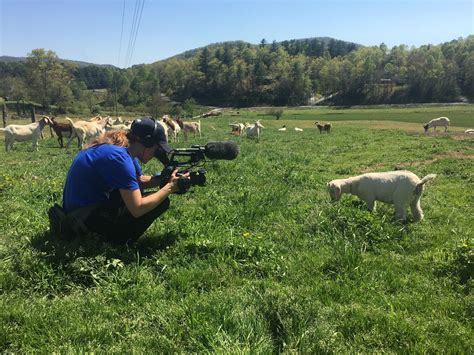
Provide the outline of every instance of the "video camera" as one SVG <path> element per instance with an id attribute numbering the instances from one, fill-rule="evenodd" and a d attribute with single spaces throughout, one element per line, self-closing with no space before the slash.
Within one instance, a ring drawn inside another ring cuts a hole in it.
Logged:
<path id="1" fill-rule="evenodd" d="M 230 141 L 222 142 L 217 141 L 215 142 L 210 142 L 205 145 L 193 145 L 189 148 L 179 148 L 175 149 L 171 152 L 169 157 L 162 151 L 158 151 L 154 156 L 166 166 L 161 172 L 155 176 L 160 178 L 160 187 L 163 187 L 170 180 L 172 172 L 178 168 L 177 177 L 189 172 L 189 178 L 182 177 L 178 181 L 180 193 L 185 193 L 192 186 L 204 186 L 206 181 L 206 170 L 202 168 L 196 171 L 191 171 L 192 168 L 205 165 L 203 164 L 208 160 L 233 160 L 239 155 L 239 148 L 235 142 Z"/>

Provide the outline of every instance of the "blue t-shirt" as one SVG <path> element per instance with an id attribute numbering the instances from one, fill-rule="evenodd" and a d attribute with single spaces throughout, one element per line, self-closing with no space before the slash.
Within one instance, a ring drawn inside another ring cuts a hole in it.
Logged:
<path id="1" fill-rule="evenodd" d="M 135 190 L 140 188 L 138 182 L 137 176 L 141 175 L 141 170 L 138 163 L 131 156 L 126 148 L 110 144 L 102 144 L 82 151 L 77 155 L 72 164 L 68 173 L 63 194 L 63 208 L 67 212 L 86 206 L 107 200 L 113 190 L 119 189 L 130 190 Z"/>

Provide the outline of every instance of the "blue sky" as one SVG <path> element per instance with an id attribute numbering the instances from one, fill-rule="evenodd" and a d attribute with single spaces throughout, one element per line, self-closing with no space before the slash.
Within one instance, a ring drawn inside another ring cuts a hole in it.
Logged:
<path id="1" fill-rule="evenodd" d="M 417 47 L 424 44 L 437 44 L 474 34 L 474 0 L 258 0 L 124 0 L 49 0 L 0 0 L 0 55 L 25 56 L 37 47 L 52 50 L 61 58 L 125 67 L 135 64 L 150 63 L 211 43 L 236 40 L 241 40 L 256 44 L 264 38 L 269 42 L 304 38 L 325 36 L 369 46 L 384 42 L 389 48 L 401 44 Z M 140 12 L 139 4 L 144 4 L 140 19 L 134 47 L 130 46 L 134 14 L 137 20 Z"/>

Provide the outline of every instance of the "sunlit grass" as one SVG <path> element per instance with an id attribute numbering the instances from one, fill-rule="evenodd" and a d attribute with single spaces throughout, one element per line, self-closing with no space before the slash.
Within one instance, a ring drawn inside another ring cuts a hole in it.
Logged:
<path id="1" fill-rule="evenodd" d="M 31 152 L 27 143 L 18 143 L 12 153 L 0 152 L 0 226 L 2 233 L 0 237 L 0 348 L 6 352 L 148 351 L 169 352 L 367 352 L 449 352 L 470 353 L 474 347 L 472 338 L 473 208 L 473 139 L 458 140 L 443 134 L 415 134 L 399 129 L 335 122 L 332 134 L 320 134 L 302 109 L 299 120 L 282 117 L 305 131 L 277 132 L 283 121 L 242 113 L 239 122 L 261 117 L 266 128 L 259 141 L 229 135 L 228 123 L 237 118 L 202 119 L 204 136 L 196 141 L 176 144 L 181 147 L 213 140 L 234 139 L 241 147 L 239 159 L 207 164 L 208 186 L 194 188 L 192 193 L 172 196 L 171 209 L 151 226 L 137 244 L 128 248 L 108 245 L 95 240 L 64 242 L 48 236 L 47 208 L 62 199 L 62 189 L 67 170 L 77 150 L 60 150 L 55 139 L 41 140 L 40 152 Z M 439 176 L 427 186 L 421 201 L 426 216 L 422 224 L 393 222 L 393 206 L 381 204 L 374 214 L 367 212 L 362 201 L 347 195 L 337 204 L 330 203 L 325 184 L 330 180 L 371 171 L 383 171 L 406 167 L 420 176 L 435 172 Z M 421 115 L 455 117 L 440 108 L 421 109 Z M 413 108 L 405 117 L 410 122 L 424 121 Z M 151 174 L 162 168 L 153 161 L 143 169 Z M 358 113 L 343 110 L 344 120 L 359 119 Z M 402 114 L 388 109 L 382 112 L 387 118 Z"/>

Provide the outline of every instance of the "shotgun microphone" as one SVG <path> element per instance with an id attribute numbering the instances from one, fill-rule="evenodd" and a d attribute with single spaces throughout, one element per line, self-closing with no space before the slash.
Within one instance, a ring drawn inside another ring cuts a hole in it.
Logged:
<path id="1" fill-rule="evenodd" d="M 238 155 L 240 150 L 238 145 L 234 142 L 230 141 L 226 141 L 222 142 L 217 141 L 215 142 L 211 142 L 207 143 L 204 147 L 204 154 L 208 159 L 215 160 L 231 160 L 235 159 Z"/>

